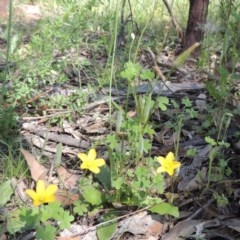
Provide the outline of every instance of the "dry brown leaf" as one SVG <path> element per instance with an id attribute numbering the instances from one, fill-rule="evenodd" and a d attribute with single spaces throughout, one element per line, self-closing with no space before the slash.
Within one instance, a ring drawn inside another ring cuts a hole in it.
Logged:
<path id="1" fill-rule="evenodd" d="M 147 230 L 147 236 L 161 236 L 163 232 L 163 224 L 161 222 L 157 221 L 156 221 L 152 223 Z"/>
<path id="2" fill-rule="evenodd" d="M 120 221 L 118 228 L 116 231 L 114 235 L 114 239 L 117 238 L 126 232 L 129 232 L 137 236 L 141 235 L 141 237 L 159 236 L 162 235 L 163 225 L 160 221 L 160 217 L 159 215 L 151 214 L 153 215 L 148 215 L 146 211 L 137 214 Z"/>
<path id="3" fill-rule="evenodd" d="M 38 162 L 36 158 L 29 152 L 21 148 L 21 152 L 23 155 L 29 167 L 31 174 L 32 178 L 34 181 L 43 180 L 45 181 L 48 170 Z"/>
<path id="4" fill-rule="evenodd" d="M 79 181 L 80 177 L 80 175 L 78 175 L 71 173 L 65 168 L 62 166 L 61 166 L 57 168 L 57 172 L 60 179 L 63 183 L 66 188 L 68 189 L 72 189 L 76 187 Z"/>
<path id="5" fill-rule="evenodd" d="M 79 199 L 79 194 L 70 192 L 69 190 L 58 190 L 55 195 L 56 196 L 56 200 L 60 202 L 63 206 L 71 205 L 72 204 L 77 200 Z"/>
<path id="6" fill-rule="evenodd" d="M 106 127 L 102 126 L 105 124 L 102 122 L 97 122 L 93 124 L 86 127 L 85 130 L 87 133 L 104 133 L 106 131 Z"/>
<path id="7" fill-rule="evenodd" d="M 131 118 L 134 118 L 136 115 L 137 114 L 136 111 L 131 111 L 133 110 L 129 111 L 128 110 L 127 116 Z"/>

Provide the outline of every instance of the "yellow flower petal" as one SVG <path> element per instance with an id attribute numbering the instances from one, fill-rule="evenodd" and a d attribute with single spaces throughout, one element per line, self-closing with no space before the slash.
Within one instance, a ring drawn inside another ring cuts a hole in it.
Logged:
<path id="1" fill-rule="evenodd" d="M 42 195 L 44 194 L 45 190 L 45 184 L 43 180 L 38 180 L 36 188 L 36 191 L 37 195 L 43 196 Z"/>
<path id="2" fill-rule="evenodd" d="M 174 169 L 172 168 L 168 168 L 170 169 L 166 169 L 166 171 L 171 177 L 173 175 L 174 171 Z"/>
<path id="3" fill-rule="evenodd" d="M 174 161 L 175 159 L 175 157 L 173 153 L 171 152 L 169 152 L 166 157 L 166 160 L 169 161 Z"/>
<path id="4" fill-rule="evenodd" d="M 57 185 L 53 184 L 50 184 L 46 189 L 45 186 L 45 182 L 41 180 L 40 179 L 37 183 L 36 187 L 36 191 L 29 189 L 26 190 L 26 194 L 27 194 L 31 197 L 33 201 L 33 205 L 37 207 L 38 206 L 44 203 L 52 202 L 55 201 L 55 195 L 54 195 L 57 190 Z"/>
<path id="5" fill-rule="evenodd" d="M 100 167 L 106 164 L 104 159 L 100 158 L 98 159 L 97 159 L 94 161 L 96 165 L 96 166 Z"/>
<path id="6" fill-rule="evenodd" d="M 100 171 L 99 167 L 100 167 L 106 164 L 104 159 L 100 158 L 96 159 L 97 155 L 96 150 L 94 149 L 90 149 L 87 155 L 83 153 L 79 153 L 78 156 L 82 161 L 82 164 L 80 166 L 81 169 L 87 169 L 93 172 L 94 173 L 99 173 Z"/>
<path id="7" fill-rule="evenodd" d="M 88 169 L 88 167 L 87 162 L 83 162 L 80 166 L 81 169 Z"/>
<path id="8" fill-rule="evenodd" d="M 50 196 L 55 194 L 58 188 L 57 185 L 53 184 L 51 184 L 46 188 L 45 193 L 46 197 L 50 197 Z"/>
<path id="9" fill-rule="evenodd" d="M 165 168 L 164 169 L 161 165 L 157 170 L 157 173 L 165 172 L 166 171 Z"/>
<path id="10" fill-rule="evenodd" d="M 28 189 L 25 191 L 26 193 L 31 199 L 36 200 L 37 200 L 37 196 L 36 192 L 30 189 Z"/>
<path id="11" fill-rule="evenodd" d="M 55 195 L 51 195 L 49 196 L 45 196 L 44 203 L 54 202 L 55 200 Z"/>
<path id="12" fill-rule="evenodd" d="M 163 165 L 166 159 L 164 157 L 160 156 L 158 157 L 157 158 L 157 159 L 161 165 Z"/>
<path id="13" fill-rule="evenodd" d="M 37 207 L 43 203 L 37 200 L 34 200 L 33 203 L 34 206 Z"/>
<path id="14" fill-rule="evenodd" d="M 88 169 L 91 171 L 96 174 L 98 174 L 100 171 L 99 167 L 95 166 L 92 166 Z"/>
<path id="15" fill-rule="evenodd" d="M 181 163 L 176 161 L 174 161 L 171 163 L 174 169 L 179 168 L 181 165 Z"/>
<path id="16" fill-rule="evenodd" d="M 173 153 L 171 152 L 169 152 L 166 157 L 167 158 L 161 157 L 163 156 L 157 157 L 157 159 L 159 162 L 161 166 L 157 169 L 157 170 L 158 173 L 163 172 L 167 172 L 171 177 L 174 173 L 174 171 L 175 169 L 180 167 L 181 165 L 181 163 L 173 160 L 175 160 L 175 157 Z"/>
<path id="17" fill-rule="evenodd" d="M 97 155 L 96 152 L 96 150 L 94 149 L 90 149 L 88 153 L 88 160 L 95 160 Z"/>
<path id="18" fill-rule="evenodd" d="M 84 153 L 79 153 L 78 156 L 80 159 L 80 160 L 84 161 L 83 162 L 88 160 L 88 158 L 86 154 Z"/>

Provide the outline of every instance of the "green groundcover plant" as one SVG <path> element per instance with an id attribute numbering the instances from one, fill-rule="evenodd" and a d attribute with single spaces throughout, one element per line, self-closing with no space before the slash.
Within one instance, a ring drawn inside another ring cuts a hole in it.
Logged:
<path id="1" fill-rule="evenodd" d="M 56 199 L 55 195 L 58 188 L 56 184 L 51 184 L 47 186 L 44 181 L 40 180 L 36 182 L 36 190 L 28 189 L 24 192 L 32 199 L 32 206 L 19 203 L 19 208 L 15 210 L 7 211 L 7 204 L 13 194 L 14 190 L 9 180 L 1 184 L 0 189 L 3 194 L 0 205 L 3 210 L 6 223 L 1 224 L 1 232 L 7 231 L 10 235 L 27 231 L 36 231 L 36 239 L 55 239 L 56 235 L 63 229 L 70 228 L 71 224 L 77 216 L 87 216 L 95 213 L 106 206 L 112 206 L 111 213 L 111 232 L 113 233 L 117 226 L 115 218 L 119 217 L 119 213 L 112 211 L 117 204 L 130 207 L 147 208 L 151 212 L 162 214 L 169 214 L 178 217 L 179 213 L 178 208 L 160 198 L 160 194 L 164 194 L 164 176 L 162 173 L 166 172 L 170 177 L 174 177 L 175 170 L 181 166 L 180 162 L 176 161 L 173 153 L 171 152 L 165 157 L 149 158 L 146 165 L 137 165 L 135 170 L 129 168 L 127 172 L 120 175 L 116 175 L 116 171 L 110 167 L 107 166 L 105 160 L 97 157 L 96 149 L 90 149 L 88 153 L 78 153 L 81 163 L 80 168 L 87 171 L 85 176 L 81 178 L 79 184 L 80 198 L 74 203 L 72 210 L 66 210 Z M 104 232 L 109 233 L 110 229 L 108 224 L 102 226 L 97 231 L 100 235 Z M 107 213 L 101 218 L 105 221 L 110 218 Z M 160 166 L 155 170 L 155 163 L 159 162 Z"/>

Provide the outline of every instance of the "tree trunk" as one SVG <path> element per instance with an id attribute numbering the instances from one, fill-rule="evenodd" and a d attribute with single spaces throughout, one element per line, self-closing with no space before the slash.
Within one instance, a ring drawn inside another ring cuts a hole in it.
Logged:
<path id="1" fill-rule="evenodd" d="M 188 49 L 192 45 L 197 42 L 201 42 L 204 38 L 204 25 L 206 22 L 207 14 L 208 10 L 209 0 L 189 0 L 190 4 L 188 20 L 186 32 L 184 39 L 184 50 Z M 200 52 L 200 48 L 197 48 L 193 55 L 194 57 L 198 57 Z"/>

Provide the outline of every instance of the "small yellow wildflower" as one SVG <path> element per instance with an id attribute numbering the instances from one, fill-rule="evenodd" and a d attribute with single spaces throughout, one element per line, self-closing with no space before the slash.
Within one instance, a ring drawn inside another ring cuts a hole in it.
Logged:
<path id="1" fill-rule="evenodd" d="M 98 174 L 100 171 L 99 167 L 100 167 L 106 164 L 104 159 L 100 158 L 96 159 L 97 154 L 95 149 L 90 149 L 88 153 L 88 154 L 83 153 L 79 153 L 78 156 L 81 159 L 82 163 L 80 167 L 82 169 L 87 169 L 93 172 L 94 173 Z"/>
<path id="2" fill-rule="evenodd" d="M 173 153 L 171 152 L 169 152 L 167 156 L 165 157 L 167 158 L 165 158 L 161 156 L 157 157 L 157 159 L 161 165 L 157 170 L 157 173 L 166 172 L 171 176 L 173 175 L 175 169 L 179 168 L 181 165 L 181 163 L 177 161 L 173 161 L 175 160 L 175 157 Z"/>
<path id="3" fill-rule="evenodd" d="M 28 189 L 25 191 L 28 196 L 33 200 L 33 205 L 37 207 L 38 206 L 44 203 L 54 202 L 55 200 L 55 194 L 58 188 L 57 189 L 57 185 L 53 184 L 50 184 L 46 189 L 45 186 L 45 182 L 42 180 L 38 180 L 40 181 L 37 181 L 36 191 L 29 189 Z"/>

